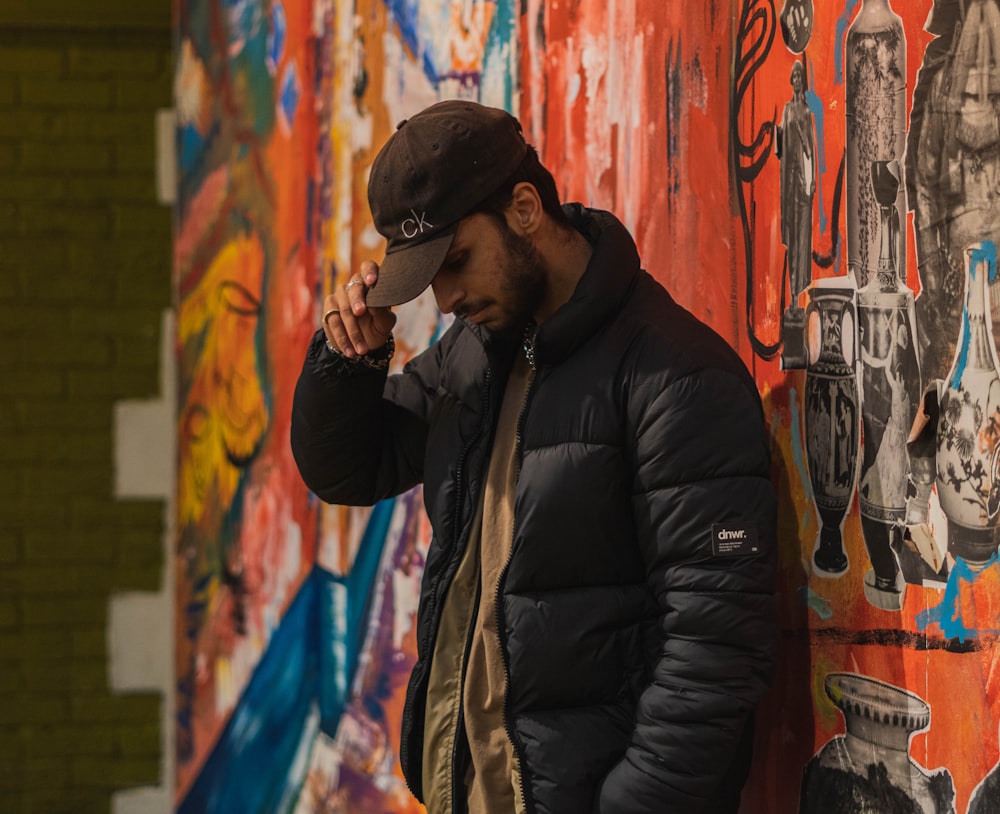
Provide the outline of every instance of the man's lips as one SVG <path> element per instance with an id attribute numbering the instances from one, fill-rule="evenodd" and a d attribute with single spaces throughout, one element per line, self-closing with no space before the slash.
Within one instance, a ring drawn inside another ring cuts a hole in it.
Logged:
<path id="1" fill-rule="evenodd" d="M 489 306 L 489 303 L 478 303 L 468 307 L 463 307 L 459 313 L 462 317 L 468 321 L 478 324 L 482 321 L 482 316 Z"/>

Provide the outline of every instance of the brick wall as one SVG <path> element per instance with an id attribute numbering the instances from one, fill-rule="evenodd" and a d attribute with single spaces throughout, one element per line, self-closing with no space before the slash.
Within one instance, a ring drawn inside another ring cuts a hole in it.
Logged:
<path id="1" fill-rule="evenodd" d="M 108 596 L 119 590 L 157 590 L 162 578 L 163 505 L 157 501 L 118 502 L 113 497 L 113 408 L 116 400 L 155 396 L 159 388 L 159 335 L 162 310 L 170 305 L 170 209 L 155 202 L 154 112 L 172 103 L 169 9 L 138 19 L 122 0 L 96 0 L 72 4 L 41 0 L 37 3 L 11 3 L 0 14 L 0 812 L 109 812 L 114 789 L 160 782 L 160 695 L 148 693 L 113 695 L 108 688 Z M 98 29 L 93 20 L 112 21 Z"/>

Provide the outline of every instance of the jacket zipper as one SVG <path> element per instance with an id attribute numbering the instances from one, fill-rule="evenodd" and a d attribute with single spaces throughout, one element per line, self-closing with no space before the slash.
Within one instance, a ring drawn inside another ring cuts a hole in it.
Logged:
<path id="1" fill-rule="evenodd" d="M 455 532 L 455 549 L 447 571 L 449 578 L 453 578 L 459 559 L 455 555 L 458 551 L 462 535 L 459 529 L 462 507 L 464 465 L 467 455 L 482 436 L 485 428 L 490 425 L 490 395 L 492 380 L 492 368 L 487 365 L 483 394 L 482 412 L 484 419 L 477 432 L 469 440 L 463 449 L 458 460 L 455 479 L 456 487 L 454 520 L 453 525 Z M 438 588 L 447 574 L 443 571 L 436 579 L 429 594 L 427 611 L 433 620 L 437 612 Z M 413 700 L 416 684 L 424 682 L 428 662 L 425 657 L 424 669 L 419 682 L 409 682 L 404 705 L 405 709 L 412 709 Z M 405 741 L 400 744 L 400 765 L 409 765 L 409 743 Z M 427 653 L 432 626 L 428 626 L 420 642 L 420 652 Z M 422 802 L 424 795 L 417 795 L 409 780 L 403 776 L 408 788 L 412 795 Z M 453 748 L 452 769 L 453 778 L 455 773 L 455 757 Z M 464 535 L 466 543 L 469 535 Z M 421 765 L 421 776 L 424 769 Z"/>
<path id="2" fill-rule="evenodd" d="M 505 731 L 512 745 L 519 768 L 519 782 L 521 797 L 527 813 L 534 810 L 533 802 L 527 793 L 525 782 L 525 763 L 520 743 L 514 732 L 509 713 L 510 679 L 510 670 L 506 647 L 506 638 L 502 600 L 503 588 L 514 553 L 513 539 L 516 539 L 517 519 L 515 514 L 512 532 L 511 548 L 497 583 L 494 605 L 497 629 L 504 671 L 504 686 L 503 719 Z M 536 371 L 533 358 L 529 356 L 531 368 L 525 393 L 518 419 L 515 440 L 515 493 L 520 474 L 522 461 L 523 425 L 536 375 Z"/>

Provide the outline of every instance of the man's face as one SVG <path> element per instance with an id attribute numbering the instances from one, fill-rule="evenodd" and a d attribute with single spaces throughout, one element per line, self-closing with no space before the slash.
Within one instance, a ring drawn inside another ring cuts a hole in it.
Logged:
<path id="1" fill-rule="evenodd" d="M 530 319 L 540 304 L 545 291 L 546 276 L 540 257 L 530 240 L 512 231 L 507 223 L 485 214 L 478 213 L 465 218 L 460 222 L 448 254 L 432 282 L 432 286 L 438 306 L 443 313 L 455 313 L 498 334 L 518 330 Z"/>

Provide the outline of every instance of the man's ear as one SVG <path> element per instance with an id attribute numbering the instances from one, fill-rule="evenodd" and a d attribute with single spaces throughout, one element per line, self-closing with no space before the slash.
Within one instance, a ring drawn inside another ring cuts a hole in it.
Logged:
<path id="1" fill-rule="evenodd" d="M 505 214 L 510 228 L 519 234 L 530 234 L 536 231 L 541 223 L 544 212 L 539 194 L 533 184 L 526 182 L 519 182 L 513 189 L 512 197 Z"/>

